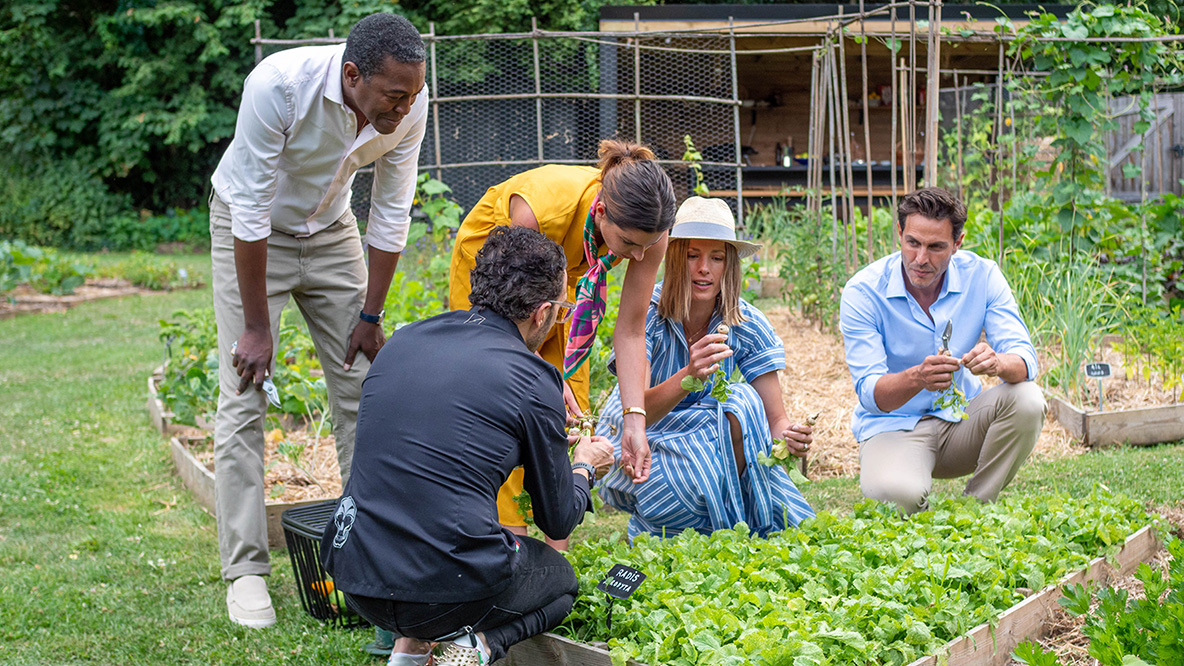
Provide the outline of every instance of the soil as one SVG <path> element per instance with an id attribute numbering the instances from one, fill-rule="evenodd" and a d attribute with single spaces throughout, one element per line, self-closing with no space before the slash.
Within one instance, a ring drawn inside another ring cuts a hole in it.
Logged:
<path id="1" fill-rule="evenodd" d="M 809 415 L 820 414 L 814 429 L 815 442 L 808 460 L 808 476 L 812 479 L 856 476 L 859 472 L 858 445 L 851 432 L 850 421 L 856 399 L 844 356 L 843 345 L 838 335 L 820 330 L 787 306 L 769 309 L 767 315 L 785 345 L 787 368 L 780 376 L 787 414 L 792 422 L 804 422 Z M 288 502 L 297 500 L 338 497 L 341 487 L 333 435 L 322 436 L 314 448 L 312 438 L 305 430 L 271 430 L 267 436 L 265 463 L 267 467 L 266 488 L 270 502 Z M 1100 358 L 1113 364 L 1115 376 L 1105 382 L 1107 410 L 1165 404 L 1170 398 L 1166 392 L 1150 390 L 1146 381 L 1126 378 L 1123 374 L 1120 354 L 1112 346 L 1106 345 Z M 1051 416 L 1046 421 L 1032 456 L 1036 459 L 1055 459 L 1079 455 L 1089 450 L 1074 440 Z M 278 455 L 278 444 L 285 438 L 306 445 L 301 464 L 318 476 L 320 487 L 306 474 Z M 212 469 L 212 454 L 195 451 L 195 455 Z M 272 498 L 270 494 L 277 483 L 284 485 L 283 492 Z M 1048 368 L 1052 360 L 1041 356 L 1041 368 Z M 1092 397 L 1096 401 L 1096 382 L 1091 381 Z M 998 382 L 987 378 L 986 385 Z"/>
<path id="2" fill-rule="evenodd" d="M 73 294 L 67 295 L 42 294 L 25 285 L 20 285 L 10 292 L 0 302 L 0 320 L 23 314 L 62 312 L 81 303 L 136 294 L 151 293 L 147 290 L 133 286 L 128 281 L 118 278 L 90 278 L 81 286 L 75 289 Z"/>

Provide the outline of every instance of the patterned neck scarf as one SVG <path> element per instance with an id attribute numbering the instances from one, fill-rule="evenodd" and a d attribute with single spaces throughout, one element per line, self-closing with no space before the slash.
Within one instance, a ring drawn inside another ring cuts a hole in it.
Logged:
<path id="1" fill-rule="evenodd" d="M 599 198 L 598 194 L 590 206 L 584 229 L 584 252 L 590 268 L 577 283 L 576 304 L 572 317 L 565 352 L 563 376 L 567 380 L 582 365 L 589 355 L 595 339 L 596 330 L 605 312 L 607 296 L 607 276 L 617 258 L 610 251 L 598 258 L 594 234 L 594 215 Z"/>

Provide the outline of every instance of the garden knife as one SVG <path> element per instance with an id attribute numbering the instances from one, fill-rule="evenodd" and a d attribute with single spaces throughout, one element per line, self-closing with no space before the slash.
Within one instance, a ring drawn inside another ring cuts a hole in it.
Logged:
<path id="1" fill-rule="evenodd" d="M 952 320 L 946 322 L 947 323 L 942 336 L 942 344 L 938 355 L 949 355 L 949 342 L 952 332 Z"/>

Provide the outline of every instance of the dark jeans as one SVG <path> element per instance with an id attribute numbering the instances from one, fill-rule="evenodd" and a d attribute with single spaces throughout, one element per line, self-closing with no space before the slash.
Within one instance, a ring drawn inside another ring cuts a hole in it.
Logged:
<path id="1" fill-rule="evenodd" d="M 493 662 L 503 657 L 510 646 L 558 626 L 570 612 L 578 593 L 578 579 L 564 556 L 542 542 L 525 536 L 517 536 L 520 548 L 514 560 L 510 585 L 501 593 L 491 598 L 462 603 L 421 603 L 348 595 L 349 605 L 370 622 L 397 635 L 430 641 L 451 635 L 467 626 L 478 632 L 484 632 Z"/>

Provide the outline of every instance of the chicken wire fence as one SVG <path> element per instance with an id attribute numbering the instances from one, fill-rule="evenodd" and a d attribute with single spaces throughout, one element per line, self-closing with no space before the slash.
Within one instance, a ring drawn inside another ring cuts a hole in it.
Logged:
<path id="1" fill-rule="evenodd" d="M 428 49 L 427 76 L 429 115 L 419 166 L 451 186 L 454 198 L 467 210 L 491 187 L 518 173 L 545 164 L 596 165 L 599 140 L 615 137 L 647 144 L 671 178 L 679 201 L 691 194 L 697 177 L 683 157 L 687 135 L 702 155 L 701 170 L 705 186 L 742 216 L 743 201 L 734 39 L 727 34 L 593 33 L 558 33 L 535 31 L 517 35 L 423 36 Z M 372 170 L 359 170 L 353 185 L 353 209 L 360 219 L 368 216 Z M 256 38 L 256 57 L 298 45 L 340 43 L 343 39 L 271 40 Z"/>

